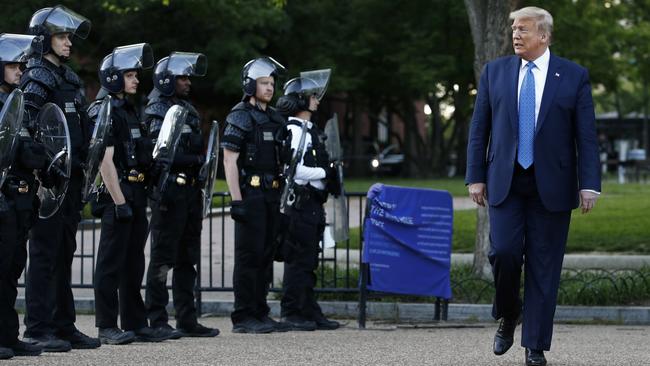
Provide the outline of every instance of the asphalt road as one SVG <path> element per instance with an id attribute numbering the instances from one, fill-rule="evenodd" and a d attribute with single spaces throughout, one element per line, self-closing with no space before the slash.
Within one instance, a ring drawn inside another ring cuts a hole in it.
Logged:
<path id="1" fill-rule="evenodd" d="M 523 348 L 515 346 L 505 356 L 495 357 L 491 351 L 491 341 L 497 324 L 481 324 L 455 328 L 452 323 L 446 328 L 425 325 L 421 328 L 374 323 L 366 330 L 358 330 L 354 321 L 342 329 L 334 331 L 301 332 L 261 335 L 231 334 L 231 324 L 228 318 L 206 318 L 201 320 L 203 324 L 220 327 L 222 334 L 215 338 L 203 339 L 183 339 L 155 344 L 137 343 L 125 346 L 103 346 L 96 350 L 74 350 L 68 353 L 56 354 L 48 353 L 38 357 L 18 357 L 8 361 L 0 361 L 2 365 L 182 365 L 437 365 L 524 365 Z M 556 325 L 552 351 L 546 354 L 550 365 L 650 365 L 650 326 Z M 77 324 L 79 328 L 91 335 L 96 335 L 93 316 L 80 316 Z M 516 335 L 515 345 L 519 342 L 519 334 Z"/>

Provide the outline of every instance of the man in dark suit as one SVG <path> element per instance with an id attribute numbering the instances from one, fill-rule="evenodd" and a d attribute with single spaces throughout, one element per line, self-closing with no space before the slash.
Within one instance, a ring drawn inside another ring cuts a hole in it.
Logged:
<path id="1" fill-rule="evenodd" d="M 546 365 L 543 351 L 550 349 L 554 316 L 563 258 L 572 210 L 580 205 L 584 214 L 593 208 L 600 191 L 600 175 L 594 109 L 587 69 L 552 54 L 548 51 L 554 20 L 546 10 L 528 6 L 510 14 L 515 55 L 501 58 L 487 64 L 482 73 L 470 131 L 466 180 L 471 198 L 481 206 L 489 202 L 491 250 L 489 256 L 493 269 L 496 292 L 492 315 L 501 321 L 494 340 L 494 353 L 502 355 L 512 346 L 515 326 L 523 320 L 521 345 L 526 348 L 526 365 Z M 525 265 L 524 298 L 522 302 L 519 292 L 522 265 Z"/>

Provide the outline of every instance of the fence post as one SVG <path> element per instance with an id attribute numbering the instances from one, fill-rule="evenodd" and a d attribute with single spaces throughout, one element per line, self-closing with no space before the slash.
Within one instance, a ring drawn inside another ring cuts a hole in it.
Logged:
<path id="1" fill-rule="evenodd" d="M 358 321 L 359 329 L 366 329 L 366 316 L 367 294 L 367 288 L 368 276 L 367 271 L 370 265 L 366 263 L 361 263 L 360 273 L 361 275 L 361 283 L 359 289 L 359 306 Z"/>

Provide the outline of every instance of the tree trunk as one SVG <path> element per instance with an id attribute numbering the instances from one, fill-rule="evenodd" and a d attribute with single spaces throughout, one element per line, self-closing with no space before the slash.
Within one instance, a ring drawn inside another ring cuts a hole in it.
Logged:
<path id="1" fill-rule="evenodd" d="M 474 67 L 474 72 L 477 86 L 480 79 L 480 75 L 484 64 L 493 59 L 511 53 L 511 40 L 509 28 L 509 13 L 519 5 L 520 0 L 464 0 L 467 11 L 475 50 Z M 491 269 L 487 255 L 490 247 L 489 236 L 489 218 L 487 208 L 479 207 L 477 214 L 477 231 L 474 255 L 473 270 L 475 274 L 485 277 L 491 277 Z"/>

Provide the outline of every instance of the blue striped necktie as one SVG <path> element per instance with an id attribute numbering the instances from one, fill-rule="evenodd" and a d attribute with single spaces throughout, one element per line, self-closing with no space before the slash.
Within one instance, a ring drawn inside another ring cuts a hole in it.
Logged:
<path id="1" fill-rule="evenodd" d="M 533 164 L 535 124 L 535 81 L 532 69 L 536 67 L 533 61 L 524 66 L 528 68 L 524 77 L 519 96 L 519 139 L 517 160 L 522 167 L 526 169 Z"/>

